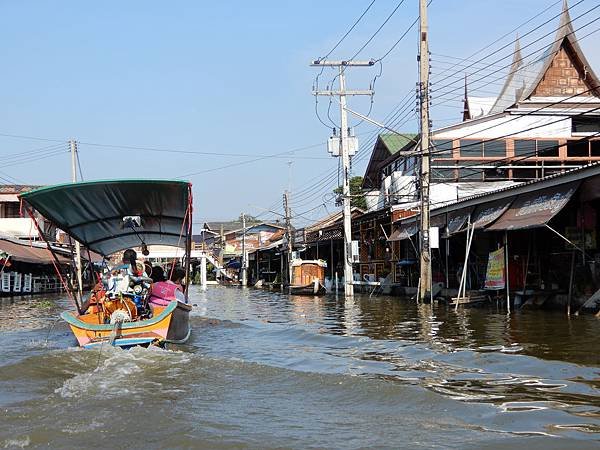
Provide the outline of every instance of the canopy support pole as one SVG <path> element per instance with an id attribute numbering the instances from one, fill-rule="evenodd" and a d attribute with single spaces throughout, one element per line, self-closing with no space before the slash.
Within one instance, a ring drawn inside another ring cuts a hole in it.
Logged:
<path id="1" fill-rule="evenodd" d="M 585 259 L 585 251 L 563 235 L 551 227 L 547 224 L 545 224 L 546 229 L 547 228 L 563 239 L 565 241 L 581 252 Z"/>
<path id="2" fill-rule="evenodd" d="M 445 282 L 446 286 L 445 286 L 449 291 L 449 266 L 448 268 L 449 260 L 449 256 L 450 242 L 448 236 L 445 240 Z"/>
<path id="3" fill-rule="evenodd" d="M 505 275 L 506 279 L 505 281 L 506 289 L 507 311 L 509 315 L 511 311 L 510 302 L 510 294 L 509 271 L 509 258 L 508 253 L 509 249 L 508 242 L 508 234 L 506 229 L 504 233 L 505 249 Z"/>
<path id="4" fill-rule="evenodd" d="M 53 264 L 56 271 L 62 283 L 66 290 L 68 295 L 73 301 L 79 314 L 82 315 L 86 311 L 83 311 L 81 306 L 76 296 L 73 295 L 72 288 L 70 288 L 64 280 L 60 272 L 60 263 L 57 256 L 52 248 L 50 244 L 41 231 L 37 222 L 30 208 L 26 208 L 27 212 L 31 219 L 37 231 L 39 236 L 44 242 L 53 259 Z"/>
<path id="5" fill-rule="evenodd" d="M 189 196 L 187 212 L 186 217 L 187 222 L 186 227 L 185 256 L 185 281 L 186 279 L 184 294 L 186 303 L 189 303 L 189 294 L 188 294 L 190 282 L 191 282 L 190 275 L 191 242 L 192 236 L 192 195 L 191 186 L 189 186 Z M 204 258 L 204 266 L 205 264 L 206 258 Z"/>
<path id="6" fill-rule="evenodd" d="M 569 288 L 568 292 L 567 309 L 567 316 L 570 317 L 571 313 L 571 303 L 573 290 L 573 286 L 574 270 L 576 253 L 573 249 L 572 254 L 570 271 Z"/>

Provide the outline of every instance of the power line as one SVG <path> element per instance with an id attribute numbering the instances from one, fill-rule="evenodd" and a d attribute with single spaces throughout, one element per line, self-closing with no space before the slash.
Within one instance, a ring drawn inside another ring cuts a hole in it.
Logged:
<path id="1" fill-rule="evenodd" d="M 372 0 L 370 4 L 368 6 L 348 30 L 329 52 L 323 57 L 318 60 L 323 60 L 328 58 L 354 29 L 371 8 L 375 2 L 377 0 Z"/>
<path id="2" fill-rule="evenodd" d="M 404 2 L 406 0 L 401 0 L 393 10 L 387 17 L 384 21 L 373 34 L 353 56 L 348 60 L 352 60 L 356 58 L 370 43 L 379 33 L 388 22 L 395 14 L 400 7 Z"/>
<path id="3" fill-rule="evenodd" d="M 21 139 L 34 140 L 42 141 L 55 142 L 59 142 L 64 143 L 65 141 L 66 140 L 54 139 L 31 136 L 29 136 L 16 134 L 0 133 L 0 136 L 5 137 Z"/>
<path id="4" fill-rule="evenodd" d="M 538 38 L 522 47 L 521 50 L 529 47 L 552 34 L 556 33 L 556 29 Z M 512 66 L 513 63 L 522 62 L 525 58 L 548 48 L 546 44 L 544 47 L 509 64 L 504 66 L 504 68 Z M 575 34 L 575 31 L 580 30 L 599 20 L 600 18 L 597 18 L 574 30 L 568 34 Z M 588 14 L 594 10 L 600 8 L 600 4 L 583 13 L 573 20 L 570 23 Z M 455 84 L 459 81 L 456 81 L 445 84 L 435 90 L 437 91 L 442 90 Z M 512 53 L 496 60 L 492 64 L 502 61 L 515 55 L 513 51 Z M 501 50 L 507 47 L 510 43 L 493 53 L 477 61 L 478 62 L 482 61 L 497 53 Z M 480 68 L 470 74 L 473 75 L 481 72 L 485 68 Z M 435 83 L 437 84 L 448 79 L 448 75 Z M 484 76 L 477 79 L 474 83 L 484 80 L 487 76 Z M 443 95 L 454 91 L 457 89 L 453 89 L 441 95 Z M 535 29 L 525 34 L 527 35 L 536 30 Z M 550 45 L 551 45 L 559 40 L 554 40 Z M 561 25 L 561 28 L 568 25 L 569 24 Z M 579 4 L 585 0 L 580 0 Z M 559 16 L 560 14 L 554 17 L 554 18 Z"/>
<path id="5" fill-rule="evenodd" d="M 120 149 L 139 150 L 152 152 L 169 153 L 181 154 L 202 155 L 216 156 L 235 157 L 251 157 L 272 158 L 289 158 L 291 157 L 301 159 L 328 159 L 323 157 L 312 157 L 308 156 L 288 155 L 297 151 L 301 151 L 323 146 L 325 143 L 321 143 L 297 148 L 283 152 L 272 154 L 260 154 L 238 153 L 212 152 L 164 148 L 111 144 L 102 144 L 82 141 L 78 143 L 90 146 L 94 146 L 111 149 Z"/>
<path id="6" fill-rule="evenodd" d="M 517 26 L 517 27 L 506 33 L 499 38 L 472 54 L 465 59 L 470 59 L 484 51 L 488 49 L 506 37 L 511 35 L 525 25 L 526 25 L 557 5 L 564 0 L 558 0 L 546 8 L 541 12 L 535 15 L 526 21 Z M 546 21 L 542 26 L 550 22 Z M 516 39 L 510 42 L 515 43 Z M 549 20 L 553 20 L 556 16 Z M 440 75 L 444 73 L 443 71 Z M 576 3 L 578 4 L 582 2 Z"/>
<path id="7" fill-rule="evenodd" d="M 385 54 L 376 60 L 374 61 L 379 62 L 380 62 L 388 56 L 414 27 L 419 21 L 420 17 L 417 17 L 394 44 L 388 50 Z M 430 0 L 426 6 L 430 6 L 433 1 L 434 0 Z"/>

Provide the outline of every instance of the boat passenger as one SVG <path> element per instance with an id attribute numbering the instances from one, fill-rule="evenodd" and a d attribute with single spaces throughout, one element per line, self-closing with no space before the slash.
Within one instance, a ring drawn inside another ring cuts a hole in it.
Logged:
<path id="1" fill-rule="evenodd" d="M 184 291 L 183 286 L 183 281 L 185 277 L 185 270 L 179 266 L 176 266 L 171 272 L 170 277 L 170 281 L 176 284 L 182 292 Z"/>
<path id="2" fill-rule="evenodd" d="M 152 267 L 151 276 L 153 283 L 161 282 L 166 280 L 164 273 L 164 269 L 160 266 L 156 265 Z"/>
<path id="3" fill-rule="evenodd" d="M 142 275 L 140 274 L 138 269 L 137 254 L 133 249 L 129 248 L 124 251 L 122 259 L 122 263 L 127 266 L 127 270 L 130 275 L 138 276 Z"/>
<path id="4" fill-rule="evenodd" d="M 151 294 L 149 298 L 149 303 L 151 307 L 156 306 L 166 306 L 172 301 L 179 301 L 183 303 L 187 303 L 181 284 L 181 280 L 184 276 L 185 272 L 180 268 L 175 267 L 172 271 L 171 278 L 167 281 L 158 281 L 152 284 Z"/>

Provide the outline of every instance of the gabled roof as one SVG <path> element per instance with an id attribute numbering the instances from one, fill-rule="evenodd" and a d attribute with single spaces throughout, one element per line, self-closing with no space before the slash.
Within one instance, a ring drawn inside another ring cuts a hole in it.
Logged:
<path id="1" fill-rule="evenodd" d="M 377 175 L 379 169 L 382 162 L 415 142 L 418 135 L 414 133 L 404 133 L 400 134 L 392 133 L 380 133 L 376 142 L 366 169 L 363 184 L 363 188 L 373 188 L 378 189 L 380 182 Z"/>
<path id="2" fill-rule="evenodd" d="M 549 96 L 545 93 L 548 89 L 561 91 L 560 96 L 567 97 L 579 94 L 585 96 L 595 96 L 600 97 L 600 81 L 593 71 L 577 41 L 569 12 L 568 1 L 564 0 L 559 26 L 553 42 L 538 59 L 528 64 L 524 64 L 520 49 L 519 38 L 515 43 L 515 51 L 510 71 L 503 87 L 494 105 L 489 112 L 490 114 L 501 113 L 523 101 L 534 97 Z M 574 85 L 570 77 L 564 88 L 556 86 L 552 89 L 553 80 L 548 75 L 553 70 L 568 70 L 563 64 L 568 61 L 577 72 L 578 78 Z"/>
<path id="3" fill-rule="evenodd" d="M 523 62 L 520 45 L 520 41 L 517 35 L 511 67 L 507 78 L 503 87 L 498 97 L 487 113 L 493 113 L 502 112 L 516 103 L 521 99 L 525 87 L 526 79 L 522 70 Z"/>
<path id="4" fill-rule="evenodd" d="M 576 38 L 569 11 L 567 0 L 564 0 L 562 13 L 558 30 L 552 46 L 547 54 L 544 64 L 537 77 L 527 88 L 523 94 L 522 99 L 526 99 L 532 96 L 551 66 L 554 59 L 561 49 L 565 48 L 575 66 L 579 72 L 584 74 L 584 82 L 588 87 L 588 89 L 594 89 L 593 94 L 600 97 L 600 81 L 593 71 L 578 43 Z"/>

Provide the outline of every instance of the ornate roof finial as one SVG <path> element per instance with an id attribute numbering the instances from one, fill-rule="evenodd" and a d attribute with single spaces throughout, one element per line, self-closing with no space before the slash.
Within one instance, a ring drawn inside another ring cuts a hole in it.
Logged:
<path id="1" fill-rule="evenodd" d="M 557 34 L 558 34 L 557 38 L 563 38 L 570 34 L 573 34 L 574 30 L 573 29 L 567 0 L 563 0 L 563 6 L 561 15 L 560 19 L 559 28 Z"/>
<path id="2" fill-rule="evenodd" d="M 512 65 L 514 69 L 515 66 L 521 66 L 523 62 L 523 59 L 521 51 L 520 38 L 519 34 L 517 33 L 515 41 L 515 46 L 513 60 Z"/>
<path id="3" fill-rule="evenodd" d="M 470 108 L 469 109 L 468 96 L 467 74 L 465 72 L 464 77 L 464 98 L 463 103 L 464 101 L 463 116 L 463 121 L 465 121 L 471 119 Z"/>

